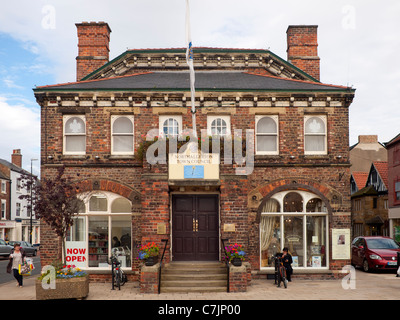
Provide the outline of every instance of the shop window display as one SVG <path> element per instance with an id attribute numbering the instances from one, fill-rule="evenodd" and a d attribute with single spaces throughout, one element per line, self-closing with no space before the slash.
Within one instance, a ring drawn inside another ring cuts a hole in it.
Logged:
<path id="1" fill-rule="evenodd" d="M 297 268 L 326 268 L 328 264 L 326 248 L 328 247 L 327 241 L 328 217 L 326 206 L 324 202 L 314 194 L 304 191 L 284 191 L 274 195 L 267 201 L 262 209 L 260 224 L 260 260 L 262 268 L 271 268 L 274 266 L 271 258 L 284 247 L 288 247 L 293 259 L 292 267 Z"/>
<path id="2" fill-rule="evenodd" d="M 80 267 L 99 268 L 109 268 L 108 259 L 114 252 L 116 254 L 121 263 L 122 267 L 131 267 L 131 236 L 132 230 L 131 205 L 130 201 L 115 194 L 108 192 L 103 192 L 94 194 L 90 196 L 82 195 L 84 199 L 79 213 L 76 217 L 73 225 L 68 232 L 66 239 L 66 248 L 70 248 L 70 252 L 84 252 L 84 257 L 79 259 L 81 262 Z"/>

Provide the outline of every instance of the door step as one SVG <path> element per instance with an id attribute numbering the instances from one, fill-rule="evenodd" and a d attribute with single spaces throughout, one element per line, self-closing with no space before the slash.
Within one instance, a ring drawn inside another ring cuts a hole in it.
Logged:
<path id="1" fill-rule="evenodd" d="M 183 293 L 188 292 L 227 292 L 227 283 L 228 277 L 226 265 L 219 262 L 196 262 L 190 261 L 188 262 L 171 262 L 163 267 L 161 275 L 161 282 L 160 293 L 177 292 Z"/>

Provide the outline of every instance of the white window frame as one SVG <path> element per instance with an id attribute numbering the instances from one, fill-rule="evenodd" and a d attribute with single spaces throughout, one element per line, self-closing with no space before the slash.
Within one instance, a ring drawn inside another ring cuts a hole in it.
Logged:
<path id="1" fill-rule="evenodd" d="M 93 240 L 89 240 L 89 217 L 103 217 L 107 218 L 107 233 L 110 237 L 112 229 L 112 217 L 132 217 L 132 212 L 120 213 L 112 213 L 112 205 L 114 201 L 120 198 L 124 198 L 124 197 L 114 193 L 106 191 L 93 191 L 95 192 L 83 193 L 77 195 L 78 199 L 83 200 L 85 209 L 83 212 L 79 212 L 74 218 L 83 219 L 84 223 L 84 239 L 86 239 L 81 242 L 85 242 L 86 254 L 86 266 L 81 268 L 83 270 L 98 270 L 102 271 L 107 270 L 111 270 L 111 265 L 108 266 L 92 267 L 89 266 L 89 255 L 91 254 L 89 251 L 89 242 Z M 89 204 L 91 196 L 98 196 L 103 197 L 107 199 L 107 211 L 90 211 L 90 204 Z M 133 251 L 132 232 L 132 224 L 131 227 L 131 255 Z M 108 245 L 108 256 L 111 256 L 111 245 Z M 133 267 L 123 267 L 122 270 L 131 270 Z M 63 241 L 67 242 L 66 237 Z M 109 237 L 108 241 L 111 242 L 111 240 Z M 72 228 L 71 226 L 70 231 L 71 233 Z M 127 200 L 131 202 L 130 200 L 125 198 Z"/>
<path id="2" fill-rule="evenodd" d="M 308 116 L 304 116 L 304 132 L 303 130 L 304 136 L 304 154 L 307 155 L 326 155 L 327 153 L 327 116 L 325 115 L 306 115 Z M 324 138 L 324 150 L 322 151 L 306 151 L 306 136 L 320 136 L 323 134 L 317 133 L 316 134 L 308 133 L 306 135 L 306 122 L 312 118 L 319 118 L 324 124 L 324 131 L 325 129 Z"/>
<path id="3" fill-rule="evenodd" d="M 255 120 L 255 147 L 256 155 L 279 155 L 279 119 L 278 115 L 256 115 Z M 274 151 L 258 151 L 257 145 L 258 137 L 259 136 L 276 136 L 276 150 Z M 271 119 L 275 122 L 276 126 L 277 129 L 276 134 L 264 133 L 258 133 L 257 130 L 258 121 L 267 117 Z"/>
<path id="4" fill-rule="evenodd" d="M 86 117 L 83 115 L 64 115 L 63 118 L 63 154 L 66 155 L 85 155 L 86 153 L 86 139 L 87 135 L 86 122 Z M 74 151 L 72 152 L 66 151 L 66 141 L 68 136 L 84 136 L 85 138 L 85 150 L 83 151 Z M 65 127 L 66 123 L 72 118 L 79 118 L 84 122 L 85 130 L 84 134 L 81 133 L 77 134 L 70 133 L 66 134 L 65 131 Z"/>
<path id="5" fill-rule="evenodd" d="M 5 180 L 1 180 L 1 193 L 6 194 L 7 192 L 7 185 Z"/>
<path id="6" fill-rule="evenodd" d="M 111 154 L 114 155 L 133 155 L 134 153 L 134 135 L 135 131 L 134 124 L 134 116 L 132 115 L 112 115 L 111 118 Z M 119 135 L 124 136 L 132 135 L 132 145 L 133 147 L 131 151 L 127 151 L 123 152 L 114 151 L 114 137 Z M 132 133 L 114 133 L 113 130 L 114 126 L 114 122 L 121 117 L 124 117 L 130 120 L 132 124 Z"/>
<path id="7" fill-rule="evenodd" d="M 208 115 L 207 118 L 207 133 L 210 137 L 211 136 L 214 134 L 212 134 L 211 126 L 214 120 L 221 119 L 226 122 L 226 133 L 221 135 L 215 134 L 214 135 L 222 137 L 231 135 L 231 117 L 228 115 Z"/>
<path id="8" fill-rule="evenodd" d="M 173 119 L 177 121 L 178 125 L 178 134 L 176 137 L 177 139 L 182 132 L 182 115 L 160 115 L 159 118 L 159 136 L 162 137 L 166 138 L 169 136 L 164 134 L 164 122 L 169 119 Z"/>
<path id="9" fill-rule="evenodd" d="M 5 219 L 6 217 L 7 208 L 7 204 L 6 200 L 2 199 L 1 202 L 1 219 Z"/>
<path id="10" fill-rule="evenodd" d="M 330 261 L 329 257 L 330 253 L 329 246 L 330 246 L 329 239 L 329 216 L 328 212 L 307 212 L 306 209 L 307 203 L 312 199 L 316 198 L 321 199 L 316 195 L 308 191 L 294 190 L 286 190 L 288 191 L 283 191 L 276 194 L 271 197 L 279 203 L 280 207 L 280 212 L 261 212 L 261 216 L 276 216 L 280 217 L 281 234 L 280 243 L 282 249 L 284 245 L 284 237 L 285 233 L 284 226 L 284 218 L 288 216 L 293 216 L 302 217 L 303 221 L 303 260 L 302 262 L 303 266 L 293 268 L 296 270 L 328 270 Z M 307 222 L 307 217 L 314 216 L 325 217 L 325 229 L 326 252 L 325 251 L 326 259 L 326 266 L 322 267 L 311 267 L 307 266 Z M 303 201 L 303 212 L 284 212 L 284 200 L 286 195 L 292 192 L 298 193 L 302 197 Z M 261 270 L 273 270 L 273 267 L 264 267 L 260 267 Z M 259 244 L 260 248 L 262 234 L 261 233 L 261 227 L 259 233 Z M 259 257 L 261 266 L 261 248 Z"/>

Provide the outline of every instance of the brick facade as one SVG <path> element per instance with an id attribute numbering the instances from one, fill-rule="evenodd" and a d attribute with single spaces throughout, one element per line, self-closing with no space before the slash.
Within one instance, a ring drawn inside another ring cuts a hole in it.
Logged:
<path id="1" fill-rule="evenodd" d="M 158 129 L 160 116 L 170 114 L 182 116 L 182 128 L 191 128 L 192 118 L 189 93 L 171 89 L 159 92 L 150 90 L 110 92 L 110 90 L 69 92 L 41 86 L 34 92 L 42 109 L 41 149 L 42 178 L 54 175 L 58 166 L 65 165 L 67 175 L 75 179 L 78 192 L 98 190 L 112 192 L 130 200 L 132 204 L 132 273 L 138 280 L 146 275 L 140 272 L 140 263 L 137 259 L 137 245 L 153 240 L 163 248 L 162 239 L 171 238 L 171 196 L 173 192 L 197 193 L 218 192 L 220 205 L 219 210 L 220 239 L 228 238 L 230 243 L 242 243 L 247 253 L 248 268 L 254 276 L 259 276 L 260 266 L 260 233 L 259 228 L 261 207 L 266 200 L 278 191 L 291 190 L 304 190 L 315 194 L 327 205 L 329 218 L 329 228 L 351 228 L 349 184 L 350 179 L 348 146 L 349 136 L 349 108 L 354 92 L 343 87 L 329 92 L 301 92 L 294 95 L 292 91 L 260 92 L 253 90 L 232 92 L 202 89 L 196 97 L 198 108 L 196 116 L 198 130 L 207 128 L 207 116 L 212 114 L 230 116 L 232 133 L 235 129 L 255 129 L 255 115 L 278 115 L 278 155 L 256 155 L 252 174 L 236 174 L 237 164 L 224 164 L 221 160 L 218 183 L 196 182 L 177 185 L 168 180 L 168 164 L 151 165 L 145 160 L 141 161 L 133 156 L 116 156 L 111 153 L 111 115 L 134 115 L 134 148 L 136 153 L 149 129 Z M 86 127 L 86 155 L 72 156 L 63 154 L 63 115 L 85 115 Z M 321 115 L 326 118 L 327 152 L 323 155 L 304 155 L 304 118 L 311 115 Z M 42 227 L 42 259 L 44 265 L 59 254 L 61 247 L 50 231 Z M 142 53 L 136 52 L 136 62 L 149 55 L 147 68 L 151 69 L 150 62 L 156 60 L 163 63 L 158 50 Z M 328 270 L 339 272 L 344 265 L 349 264 L 349 260 L 334 260 L 330 256 Z M 244 71 L 258 72 L 259 76 L 275 77 L 271 70 L 261 67 L 249 67 Z M 126 71 L 126 75 L 143 72 L 145 68 L 135 68 L 134 61 L 131 69 Z M 165 262 L 172 260 L 171 240 L 165 255 Z M 173 51 L 167 53 L 170 61 L 181 61 L 181 51 L 175 60 Z M 238 276 L 244 279 L 249 280 L 249 272 L 245 271 Z M 226 224 L 235 225 L 235 231 L 224 230 Z M 309 84 L 310 78 L 296 81 L 297 84 Z M 165 232 L 157 232 L 160 224 L 167 226 Z M 289 74 L 299 78 L 298 70 L 294 69 Z M 92 71 L 86 68 L 78 78 Z M 315 72 L 312 77 L 318 78 Z"/>

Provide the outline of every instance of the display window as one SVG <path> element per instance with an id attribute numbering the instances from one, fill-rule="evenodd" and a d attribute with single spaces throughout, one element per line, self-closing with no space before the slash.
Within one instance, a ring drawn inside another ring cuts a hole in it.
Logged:
<path id="1" fill-rule="evenodd" d="M 82 200 L 80 211 L 75 218 L 74 224 L 69 231 L 66 238 L 66 262 L 81 268 L 112 268 L 109 264 L 109 259 L 111 255 L 115 254 L 120 262 L 122 267 L 131 267 L 132 256 L 131 251 L 132 246 L 131 239 L 132 229 L 131 206 L 131 202 L 127 199 L 115 194 L 108 192 L 98 192 L 79 196 Z"/>
<path id="2" fill-rule="evenodd" d="M 263 205 L 260 222 L 260 256 L 261 268 L 274 268 L 274 262 L 273 257 L 278 253 L 282 252 L 283 247 L 287 247 L 293 259 L 292 268 L 327 268 L 328 264 L 327 258 L 328 238 L 328 215 L 326 207 L 322 200 L 314 194 L 304 191 L 284 191 L 274 195 Z"/>

